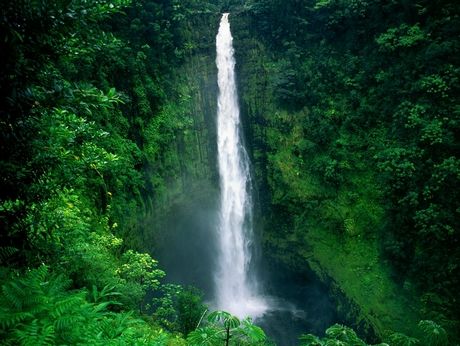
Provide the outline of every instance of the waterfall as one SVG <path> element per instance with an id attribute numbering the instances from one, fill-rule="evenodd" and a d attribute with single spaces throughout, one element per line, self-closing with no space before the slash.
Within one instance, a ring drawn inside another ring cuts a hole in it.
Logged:
<path id="1" fill-rule="evenodd" d="M 218 159 L 221 191 L 219 223 L 218 228 L 218 246 L 217 269 L 215 277 L 216 291 L 216 304 L 218 309 L 227 311 L 241 318 L 249 316 L 254 318 L 262 315 L 267 308 L 264 299 L 260 297 L 257 291 L 257 280 L 249 269 L 251 258 L 250 248 L 253 240 L 252 223 L 252 203 L 250 194 L 251 186 L 249 164 L 249 159 L 241 140 L 240 127 L 240 119 L 235 78 L 235 62 L 229 20 L 229 14 L 225 12 L 222 16 L 216 42 L 219 94 L 218 99 L 218 117 L 217 121 L 218 143 Z"/>

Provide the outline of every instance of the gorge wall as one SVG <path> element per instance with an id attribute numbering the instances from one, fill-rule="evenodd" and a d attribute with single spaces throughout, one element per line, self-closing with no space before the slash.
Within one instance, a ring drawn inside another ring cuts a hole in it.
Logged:
<path id="1" fill-rule="evenodd" d="M 276 80 L 281 74 L 279 60 L 251 30 L 251 19 L 243 14 L 236 14 L 230 19 L 234 31 L 238 80 L 245 138 L 253 165 L 253 172 L 256 188 L 256 224 L 262 243 L 262 254 L 268 267 L 275 266 L 301 276 L 311 271 L 330 287 L 330 294 L 335 296 L 339 312 L 344 320 L 368 334 L 382 336 L 386 330 L 412 331 L 418 320 L 414 302 L 400 293 L 392 279 L 390 269 L 383 263 L 377 239 L 384 217 L 379 187 L 375 181 L 373 167 L 365 164 L 365 160 L 339 162 L 329 158 L 327 150 L 319 150 L 304 128 L 306 123 L 311 122 L 309 109 L 288 109 L 279 106 L 278 99 L 281 92 Z M 217 94 L 214 45 L 210 27 L 216 27 L 217 17 L 212 16 L 203 23 L 195 23 L 196 33 L 207 26 L 207 45 L 188 58 L 186 63 L 178 70 L 176 83 L 183 86 L 178 100 L 166 109 L 182 125 L 172 133 L 175 139 L 172 146 L 163 149 L 158 167 L 152 167 L 152 183 L 158 196 L 152 214 L 143 226 L 147 244 L 154 244 L 153 253 L 163 260 L 171 281 L 195 284 L 205 290 L 212 289 L 207 278 L 214 255 L 205 245 L 213 241 L 214 207 L 217 201 L 216 152 L 216 106 Z M 344 169 L 347 173 L 339 181 L 334 170 Z M 330 173 L 325 179 L 318 173 L 318 165 Z M 187 276 L 180 268 L 180 263 L 190 263 Z M 344 147 L 341 154 L 345 156 L 350 147 Z M 368 155 L 364 150 L 360 150 L 360 157 Z M 345 142 L 350 138 L 339 138 L 335 140 Z M 175 254 L 175 260 L 171 260 L 170 252 Z"/>
<path id="2" fill-rule="evenodd" d="M 299 274 L 312 271 L 331 287 L 332 295 L 340 297 L 336 303 L 345 321 L 352 321 L 369 333 L 382 337 L 390 330 L 416 334 L 418 320 L 424 319 L 445 319 L 454 331 L 455 321 L 450 298 L 438 305 L 435 297 L 452 283 L 447 272 L 456 268 L 452 265 L 439 275 L 433 263 L 423 255 L 447 246 L 441 238 L 431 247 L 428 224 L 449 223 L 449 218 L 422 208 L 436 200 L 450 210 L 453 205 L 424 191 L 443 191 L 451 173 L 444 171 L 438 184 L 415 169 L 442 170 L 450 151 L 453 132 L 429 132 L 435 124 L 425 118 L 426 130 L 409 120 L 404 124 L 403 114 L 413 114 L 437 92 L 427 84 L 435 77 L 427 75 L 423 66 L 431 66 L 427 52 L 433 52 L 427 37 L 415 36 L 418 24 L 413 24 L 413 8 L 404 8 L 404 15 L 394 18 L 394 22 L 385 22 L 374 8 L 364 3 L 352 9 L 343 4 L 326 3 L 310 7 L 289 2 L 285 7 L 289 14 L 282 18 L 275 16 L 276 9 L 282 12 L 283 5 L 261 1 L 245 6 L 236 6 L 230 22 L 234 33 L 239 90 L 246 144 L 250 151 L 256 190 L 256 224 L 262 243 L 262 253 L 269 266 L 281 266 Z M 399 25 L 405 30 L 411 22 L 414 26 L 410 36 L 400 36 L 398 43 L 393 26 Z M 400 85 L 398 77 L 408 65 L 414 73 L 404 76 L 405 85 Z M 432 156 L 438 151 L 436 143 L 446 143 L 446 154 Z M 205 69 L 213 68 L 214 55 L 207 55 Z M 411 66 L 412 56 L 425 56 L 416 66 Z M 442 113 L 449 107 L 444 104 L 430 104 Z M 395 64 L 394 54 L 403 54 L 402 65 Z M 214 123 L 204 121 L 211 134 Z M 342 7 L 351 12 L 349 17 L 343 17 Z M 442 276 L 436 287 L 429 285 Z M 208 100 L 216 100 L 216 95 L 208 94 Z M 440 161 L 434 165 L 433 157 Z M 213 140 L 207 146 L 213 148 Z"/>

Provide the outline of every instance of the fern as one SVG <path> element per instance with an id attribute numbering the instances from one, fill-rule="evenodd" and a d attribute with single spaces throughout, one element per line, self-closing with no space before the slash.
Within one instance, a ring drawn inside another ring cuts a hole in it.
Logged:
<path id="1" fill-rule="evenodd" d="M 249 317 L 241 321 L 236 317 L 225 311 L 214 311 L 208 315 L 208 325 L 202 328 L 198 328 L 194 331 L 190 332 L 187 338 L 188 343 L 193 346 L 229 345 L 230 340 L 239 345 L 263 345 L 266 341 L 266 336 L 263 330 L 259 327 L 254 325 Z"/>
<path id="2" fill-rule="evenodd" d="M 367 346 L 356 334 L 352 329 L 342 325 L 336 324 L 326 330 L 326 335 L 330 338 L 339 341 L 345 345 L 348 344 L 356 346 Z M 337 343 L 338 346 L 341 343 Z M 328 345 L 328 343 L 325 344 Z"/>
<path id="3" fill-rule="evenodd" d="M 418 325 L 423 332 L 426 340 L 426 344 L 429 346 L 443 346 L 448 345 L 448 341 L 447 334 L 445 329 L 435 322 L 430 320 L 421 320 Z"/>
<path id="4" fill-rule="evenodd" d="M 29 271 L 29 272 L 27 276 L 29 283 L 30 281 L 30 286 L 38 286 L 44 283 L 48 273 L 48 267 L 44 265 L 42 265 L 36 269 Z"/>
<path id="5" fill-rule="evenodd" d="M 22 312 L 20 311 L 16 312 L 12 312 L 6 309 L 1 308 L 0 313 L 0 327 L 3 329 L 7 329 L 15 325 L 16 325 L 25 320 L 32 317 L 33 315 L 28 312 Z"/>
<path id="6" fill-rule="evenodd" d="M 220 323 L 226 328 L 233 329 L 233 328 L 237 328 L 240 324 L 240 320 L 235 316 L 234 316 L 227 312 L 223 311 L 215 311 L 211 313 L 210 313 L 208 317 L 208 321 L 215 324 Z"/>
<path id="7" fill-rule="evenodd" d="M 22 308 L 23 302 L 23 297 L 25 296 L 25 292 L 14 282 L 12 282 L 2 286 L 2 299 L 5 304 L 12 308 L 15 308 L 19 310 L 23 309 Z"/>
<path id="8" fill-rule="evenodd" d="M 55 320 L 54 325 L 56 331 L 61 332 L 72 328 L 79 323 L 81 323 L 82 319 L 81 317 L 73 315 L 70 316 L 62 316 Z"/>
<path id="9" fill-rule="evenodd" d="M 243 335 L 249 340 L 253 342 L 263 342 L 267 339 L 265 333 L 262 328 L 259 327 L 253 324 L 251 318 L 247 318 L 242 321 L 240 330 L 242 335 Z"/>
<path id="10" fill-rule="evenodd" d="M 330 339 L 326 341 L 324 345 L 327 346 L 355 346 L 352 344 L 350 344 L 340 340 L 332 339 Z"/>
<path id="11" fill-rule="evenodd" d="M 55 302 L 54 305 L 50 311 L 50 315 L 54 318 L 58 318 L 66 314 L 72 313 L 72 311 L 78 311 L 78 307 L 84 304 L 85 301 L 81 293 L 80 293 L 67 297 Z"/>
<path id="12" fill-rule="evenodd" d="M 307 334 L 300 337 L 300 346 L 371 346 L 359 338 L 355 331 L 348 327 L 339 324 L 335 324 L 326 330 L 326 336 L 323 338 L 321 338 L 312 334 Z M 373 346 L 390 346 L 385 343 L 381 343 Z M 392 343 L 391 346 L 395 346 L 397 345 Z"/>
<path id="13" fill-rule="evenodd" d="M 5 247 L 0 247 L 0 264 L 4 264 L 5 263 L 15 254 L 19 251 L 18 249 L 14 247 L 7 246 Z"/>
<path id="14" fill-rule="evenodd" d="M 101 291 L 93 290 L 92 295 L 83 290 L 68 290 L 69 281 L 61 276 L 52 275 L 45 265 L 36 269 L 28 271 L 24 276 L 11 278 L 2 285 L 0 293 L 0 336 L 3 345 L 25 346 L 66 345 L 168 345 L 171 335 L 162 331 L 154 329 L 144 321 L 136 317 L 133 311 L 121 313 L 116 313 L 106 310 L 110 305 L 119 303 L 109 300 L 119 294 L 110 287 L 104 287 Z M 98 302 L 87 302 L 87 296 Z"/>
<path id="15" fill-rule="evenodd" d="M 37 319 L 31 321 L 28 325 L 21 329 L 16 330 L 15 334 L 20 343 L 21 346 L 40 346 L 55 345 L 55 338 L 54 327 L 51 325 L 43 325 L 43 323 L 39 323 Z"/>
<path id="16" fill-rule="evenodd" d="M 42 288 L 44 293 L 49 296 L 60 296 L 66 292 L 68 290 L 71 285 L 71 280 L 61 275 L 58 275 L 53 279 L 46 282 L 43 282 L 40 284 Z"/>
<path id="17" fill-rule="evenodd" d="M 310 334 L 305 334 L 307 335 L 302 335 L 299 340 L 301 341 L 300 345 L 303 346 L 324 346 L 323 340 L 322 342 L 320 339 L 320 338 L 314 335 Z"/>
<path id="18" fill-rule="evenodd" d="M 55 340 L 60 338 L 67 339 L 64 335 L 56 335 L 56 332 L 62 332 L 69 329 L 76 320 L 80 309 L 85 306 L 84 292 L 69 293 L 64 290 L 68 284 L 67 280 L 49 275 L 47 266 L 43 266 L 27 272 L 25 276 L 11 280 L 3 285 L 0 296 L 0 325 L 3 331 L 8 335 L 7 340 L 16 340 L 22 345 L 41 345 L 54 344 Z"/>
<path id="19" fill-rule="evenodd" d="M 116 286 L 110 285 L 105 285 L 101 291 L 98 291 L 97 286 L 93 285 L 89 297 L 92 302 L 96 303 L 110 300 L 114 297 L 120 296 L 123 295 L 119 292 L 114 291 L 115 287 Z M 112 301 L 112 304 L 119 304 L 118 302 Z"/>
<path id="20" fill-rule="evenodd" d="M 419 340 L 415 338 L 404 335 L 406 334 L 398 333 L 394 333 L 389 336 L 389 340 L 392 346 L 414 346 L 419 344 Z"/>
<path id="21" fill-rule="evenodd" d="M 205 327 L 207 328 L 199 328 L 194 331 L 190 333 L 187 339 L 189 345 L 194 346 L 210 346 L 223 344 L 223 338 L 224 334 L 222 330 L 215 328 Z"/>

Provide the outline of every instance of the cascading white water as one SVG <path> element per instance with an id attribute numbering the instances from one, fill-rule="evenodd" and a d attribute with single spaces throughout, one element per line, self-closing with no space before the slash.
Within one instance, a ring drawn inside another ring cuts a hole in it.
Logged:
<path id="1" fill-rule="evenodd" d="M 239 317 L 257 317 L 262 315 L 267 308 L 265 301 L 258 294 L 256 286 L 256 277 L 249 278 L 249 266 L 251 257 L 250 246 L 253 237 L 251 224 L 252 204 L 250 197 L 250 182 L 249 161 L 240 136 L 240 119 L 234 70 L 235 62 L 228 13 L 222 16 L 216 41 L 219 95 L 218 100 L 218 118 L 217 122 L 218 138 L 218 157 L 221 194 L 218 233 L 219 231 L 218 268 L 215 276 L 216 290 L 216 304 L 218 309 L 227 311 Z"/>

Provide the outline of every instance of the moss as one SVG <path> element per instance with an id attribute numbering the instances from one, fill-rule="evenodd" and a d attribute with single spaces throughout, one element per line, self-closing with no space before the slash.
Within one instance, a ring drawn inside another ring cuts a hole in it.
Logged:
<path id="1" fill-rule="evenodd" d="M 401 288 L 394 283 L 388 267 L 382 262 L 376 240 L 366 239 L 360 235 L 353 237 L 347 236 L 338 236 L 319 228 L 313 228 L 308 231 L 307 241 L 311 250 L 302 254 L 312 269 L 326 280 L 332 280 L 334 286 L 354 305 L 359 306 L 359 313 L 355 317 L 357 324 L 364 321 L 370 325 L 379 337 L 383 337 L 390 331 L 400 331 L 413 335 L 420 317 L 417 312 L 417 302 L 410 296 L 410 292 L 402 292 Z"/>

